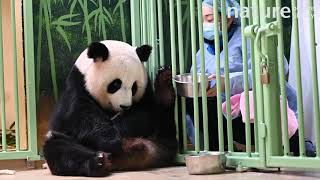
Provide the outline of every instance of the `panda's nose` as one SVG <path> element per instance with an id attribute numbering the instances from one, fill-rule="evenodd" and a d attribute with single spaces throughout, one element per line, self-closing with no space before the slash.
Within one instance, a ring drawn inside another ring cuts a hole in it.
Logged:
<path id="1" fill-rule="evenodd" d="M 130 109 L 130 106 L 122 105 L 119 106 L 124 110 L 126 110 Z"/>

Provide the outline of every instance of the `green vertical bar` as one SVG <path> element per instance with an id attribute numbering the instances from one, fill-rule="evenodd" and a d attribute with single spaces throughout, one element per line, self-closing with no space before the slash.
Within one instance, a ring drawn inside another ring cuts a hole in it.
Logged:
<path id="1" fill-rule="evenodd" d="M 205 66 L 204 47 L 203 28 L 202 21 L 203 23 L 202 14 L 202 0 L 198 0 L 197 2 L 198 12 L 198 21 L 199 37 L 200 57 L 201 57 L 200 61 L 201 71 L 201 84 L 202 104 L 203 121 L 204 141 L 204 150 L 209 151 L 209 138 L 208 119 L 207 101 L 206 86 L 207 78 L 205 71 Z"/>
<path id="2" fill-rule="evenodd" d="M 305 143 L 304 136 L 305 138 L 304 126 L 304 122 L 303 101 L 302 90 L 301 69 L 300 59 L 299 32 L 298 22 L 297 9 L 297 0 L 292 0 L 292 10 L 293 8 L 292 15 L 292 20 L 293 36 L 294 48 L 295 56 L 294 54 L 295 59 L 296 77 L 297 99 L 298 105 L 298 113 L 299 133 L 299 141 L 300 155 L 301 157 L 305 156 Z"/>
<path id="3" fill-rule="evenodd" d="M 36 83 L 37 85 L 36 90 L 37 96 L 37 100 L 39 100 L 40 96 L 40 92 L 41 74 L 41 64 L 42 56 L 41 58 L 42 52 L 42 37 L 43 29 L 42 31 L 43 23 L 43 1 L 40 1 L 39 4 L 39 18 L 38 35 L 37 42 L 38 40 L 37 47 L 37 53 L 36 58 L 37 56 L 36 71 Z"/>
<path id="4" fill-rule="evenodd" d="M 59 97 L 58 92 L 58 86 L 56 80 L 56 72 L 55 55 L 53 49 L 52 37 L 51 30 L 51 22 L 49 16 L 48 6 L 47 6 L 50 1 L 48 0 L 42 0 L 46 3 L 43 4 L 44 8 L 44 14 L 46 30 L 48 44 L 49 56 L 50 62 L 50 66 L 52 82 L 53 92 L 55 100 L 57 101 Z M 91 40 L 92 39 L 88 38 L 88 42 L 91 42 Z M 87 32 L 87 34 L 91 34 L 89 33 Z M 88 37 L 90 37 L 89 35 Z"/>
<path id="5" fill-rule="evenodd" d="M 221 78 L 220 59 L 220 46 L 219 33 L 215 33 L 215 37 L 214 39 L 215 43 L 215 47 L 216 67 L 216 81 L 217 95 L 218 123 L 219 146 L 219 150 L 220 152 L 224 152 L 224 134 L 223 125 L 222 108 L 221 85 L 221 81 L 220 76 Z M 218 18 L 215 17 L 219 17 L 218 8 L 218 0 L 213 0 L 214 12 L 214 30 L 215 32 L 219 32 L 218 25 Z"/>
<path id="6" fill-rule="evenodd" d="M 192 22 L 188 21 L 186 22 L 185 31 L 186 37 L 184 43 L 185 41 L 184 48 L 185 46 L 184 51 L 184 57 L 191 57 L 189 56 L 190 50 L 190 45 L 191 47 L 190 38 L 191 38 L 190 33 L 191 29 L 190 24 Z M 186 8 L 185 13 L 191 12 L 190 11 L 190 3 L 188 3 Z M 189 64 L 185 63 L 185 68 L 190 68 L 186 66 Z M 190 13 L 189 14 L 188 18 L 190 18 Z"/>
<path id="7" fill-rule="evenodd" d="M 313 100 L 314 116 L 315 136 L 317 157 L 320 157 L 320 129 L 319 124 L 320 126 L 319 102 L 319 98 L 317 70 L 317 60 L 315 36 L 315 32 L 314 13 L 313 14 L 314 5 L 313 0 L 308 0 L 308 8 L 309 22 L 309 26 L 310 32 L 309 30 L 310 38 L 310 42 L 311 58 L 312 66 L 311 64 L 312 70 L 313 92 Z"/>
<path id="8" fill-rule="evenodd" d="M 146 11 L 147 13 L 146 6 L 146 0 L 140 0 L 140 8 L 141 24 L 141 44 L 146 44 L 147 42 L 146 26 L 147 16 Z M 148 75 L 150 75 L 149 68 L 149 62 L 145 62 L 144 65 L 146 69 L 147 67 Z"/>
<path id="9" fill-rule="evenodd" d="M 143 0 L 139 0 L 139 9 L 140 23 L 140 30 L 141 44 L 143 44 L 143 12 L 142 14 L 143 9 L 142 11 L 143 5 L 142 6 L 143 1 L 142 3 Z"/>
<path id="10" fill-rule="evenodd" d="M 159 39 L 159 44 L 160 60 L 160 66 L 163 66 L 165 64 L 164 59 L 164 43 L 163 26 L 163 12 L 162 14 L 163 9 L 162 2 L 163 4 L 162 0 L 157 0 L 158 10 L 158 23 Z"/>
<path id="11" fill-rule="evenodd" d="M 140 1 L 138 0 L 132 0 L 130 1 L 131 13 L 131 24 L 132 40 L 132 44 L 133 46 L 137 46 L 141 44 L 141 39 L 140 30 L 141 32 L 140 23 Z"/>
<path id="12" fill-rule="evenodd" d="M 146 2 L 147 4 L 146 0 L 142 0 L 141 17 L 142 15 L 142 43 L 145 44 L 147 43 L 147 15 Z"/>
<path id="13" fill-rule="evenodd" d="M 147 30 L 146 28 L 147 39 L 146 43 L 148 44 L 152 44 L 151 29 L 151 2 L 153 1 L 146 1 L 146 6 L 147 18 L 146 16 L 147 21 L 146 26 Z M 154 67 L 152 65 L 153 63 L 152 58 L 150 58 L 151 60 L 148 61 L 148 68 L 149 76 L 151 79 L 153 85 L 154 79 Z M 152 54 L 149 56 L 152 57 L 153 56 L 153 52 L 156 50 L 154 49 L 153 50 Z M 152 47 L 154 48 L 155 48 L 156 47 Z"/>
<path id="14" fill-rule="evenodd" d="M 279 31 L 278 34 L 278 54 L 279 52 L 278 59 L 278 65 L 280 69 L 280 87 L 282 100 L 281 102 L 281 106 L 282 132 L 282 139 L 284 147 L 284 155 L 289 155 L 290 150 L 289 143 L 288 125 L 287 108 L 287 100 L 285 80 L 284 53 L 283 33 L 283 25 L 282 18 L 280 13 L 277 13 L 277 23 Z M 281 0 L 276 0 L 276 7 L 277 9 L 281 9 Z"/>
<path id="15" fill-rule="evenodd" d="M 158 63 L 158 53 L 159 49 L 157 41 L 158 40 L 157 27 L 157 16 L 156 7 L 156 3 L 155 1 L 151 1 L 151 23 L 152 29 L 151 33 L 152 45 L 154 49 L 153 54 L 153 58 L 152 56 L 153 61 L 152 64 L 154 72 L 153 76 L 155 79 L 157 71 L 157 70 L 159 66 Z"/>
<path id="16" fill-rule="evenodd" d="M 172 72 L 172 76 L 174 77 L 177 73 L 176 68 L 177 70 L 176 63 L 176 45 L 175 41 L 176 37 L 175 30 L 175 19 L 174 4 L 174 0 L 170 0 L 169 2 L 170 20 L 170 38 L 171 54 Z M 179 131 L 178 116 L 178 108 L 177 97 L 176 97 L 175 101 L 175 105 L 174 120 L 175 118 L 177 136 L 179 135 Z M 176 91 L 176 85 L 174 81 L 173 82 L 174 88 Z"/>
<path id="17" fill-rule="evenodd" d="M 2 0 L 0 0 L 0 96 L 1 114 L 1 122 L 2 128 L 5 130 L 2 130 L 2 151 L 7 151 L 6 132 L 6 116 L 5 97 L 5 92 L 4 75 L 4 71 L 3 52 L 3 48 L 2 23 Z"/>
<path id="18" fill-rule="evenodd" d="M 196 33 L 195 10 L 195 1 L 191 0 L 190 3 L 190 9 L 191 29 L 191 41 L 192 53 L 191 51 L 192 58 L 192 62 L 193 86 L 193 93 L 194 99 L 193 97 L 194 107 L 194 119 L 195 137 L 195 151 L 198 152 L 200 151 L 199 131 L 199 109 L 198 104 L 199 106 L 198 97 L 198 79 L 197 75 L 196 58 Z"/>
<path id="19" fill-rule="evenodd" d="M 16 28 L 15 9 L 15 0 L 11 0 L 11 28 L 13 36 L 13 55 L 14 73 L 14 100 L 15 118 L 15 128 L 16 134 L 15 132 L 16 144 L 16 150 L 19 151 L 20 149 L 20 128 L 19 124 L 20 118 L 19 107 L 19 103 L 18 84 L 18 77 L 17 58 L 17 54 L 16 35 Z"/>
<path id="20" fill-rule="evenodd" d="M 250 57 L 251 61 L 252 77 L 252 88 L 253 96 L 254 102 L 253 100 L 254 106 L 254 117 L 258 117 L 257 106 L 257 95 L 256 88 L 255 83 L 256 85 L 255 73 L 256 75 L 255 68 L 255 62 L 254 57 L 255 59 L 255 53 L 254 40 L 252 37 L 250 40 Z M 259 152 L 259 133 L 258 124 L 260 123 L 254 123 L 254 134 L 255 148 L 255 152 Z M 259 11 L 258 10 L 252 15 L 250 15 L 249 22 L 250 25 L 253 25 L 254 23 L 253 17 L 256 17 L 255 23 L 258 24 L 259 24 L 260 20 L 259 21 L 258 15 Z M 248 0 L 249 7 L 251 7 L 252 9 L 253 5 L 252 0 Z"/>
<path id="21" fill-rule="evenodd" d="M 228 44 L 228 34 L 227 23 L 226 4 L 226 0 L 222 0 L 221 3 L 222 28 L 223 36 L 223 42 L 224 60 L 224 64 L 225 86 L 225 92 L 227 111 L 227 125 L 228 145 L 228 151 L 234 152 L 233 141 L 232 123 L 231 112 L 231 106 L 230 99 L 231 95 L 230 90 L 230 82 L 229 71 Z"/>
<path id="22" fill-rule="evenodd" d="M 178 36 L 178 44 L 179 52 L 178 50 L 179 56 L 179 68 L 180 74 L 185 73 L 185 67 L 184 69 L 185 62 L 184 51 L 183 46 L 184 48 L 183 39 L 183 34 L 182 25 L 183 27 L 182 20 L 182 15 L 181 4 L 181 0 L 177 0 L 177 10 Z M 182 124 L 183 142 L 183 152 L 186 152 L 187 150 L 187 137 L 186 118 L 186 99 L 183 97 L 181 97 Z"/>
<path id="23" fill-rule="evenodd" d="M 254 64 L 254 74 L 253 79 L 255 79 L 255 83 L 254 85 L 256 89 L 256 95 L 255 93 L 256 99 L 256 103 L 255 101 L 256 107 L 256 115 L 255 113 L 257 127 L 256 129 L 265 128 L 262 124 L 264 124 L 264 118 L 263 95 L 263 91 L 260 76 L 260 60 L 261 60 L 258 54 L 259 53 L 254 53 L 254 59 L 253 57 L 252 61 Z M 261 129 L 258 134 L 259 140 L 259 144 L 255 146 L 259 146 L 259 155 L 261 162 L 262 166 L 266 166 L 266 152 L 265 147 L 266 149 L 265 141 L 265 137 L 262 136 L 262 132 L 261 134 L 259 133 L 263 131 Z M 259 16 L 260 12 L 259 11 L 259 0 L 252 0 L 252 9 L 255 9 L 253 16 L 252 22 L 256 25 L 260 25 L 260 21 Z M 257 50 L 256 43 L 254 43 L 254 52 Z"/>
<path id="24" fill-rule="evenodd" d="M 142 8 L 142 14 L 144 14 L 143 16 L 145 17 L 145 21 L 143 25 L 144 32 L 145 36 L 144 44 L 149 44 L 150 37 L 149 35 L 148 26 L 150 25 L 149 22 L 150 17 L 149 14 L 150 9 L 149 9 L 148 5 L 150 1 L 146 0 L 142 1 L 144 2 L 144 8 Z M 146 63 L 148 74 L 148 75 L 150 78 L 153 84 L 153 81 L 151 69 L 151 61 L 147 61 Z"/>
<path id="25" fill-rule="evenodd" d="M 120 13 L 121 21 L 120 19 L 121 23 L 120 21 L 121 25 L 122 39 L 124 42 L 127 42 L 125 27 L 124 18 L 125 18 L 124 9 L 124 3 L 121 3 L 119 9 L 120 9 Z"/>
<path id="26" fill-rule="evenodd" d="M 244 34 L 244 28 L 246 27 L 247 23 L 247 21 L 245 17 L 243 16 L 241 16 L 241 22 L 242 42 L 242 52 L 243 60 L 244 84 L 245 102 L 246 112 L 245 121 L 245 125 L 246 135 L 245 133 L 246 139 L 246 148 L 247 156 L 250 157 L 251 157 L 251 135 L 250 116 L 249 95 L 249 91 L 248 72 L 248 63 L 247 50 L 248 52 L 247 46 L 247 42 L 246 38 Z M 240 9 L 244 9 L 245 5 L 246 7 L 245 0 L 241 0 L 240 5 Z M 258 144 L 255 145 L 258 146 Z"/>
<path id="27" fill-rule="evenodd" d="M 278 71 L 277 60 L 280 56 L 284 56 L 284 54 L 280 54 L 278 57 L 277 48 L 277 40 L 275 36 L 269 37 L 262 36 L 261 41 L 261 53 L 268 56 L 268 58 L 263 60 L 259 65 L 260 66 L 259 70 L 261 71 L 261 68 L 262 63 L 267 63 L 270 76 L 270 84 L 264 84 L 262 88 L 263 88 L 263 104 L 264 116 L 265 124 L 267 129 L 266 138 L 266 151 L 267 157 L 272 156 L 276 156 L 281 155 L 282 151 L 281 136 L 280 105 L 279 90 L 279 77 Z M 265 25 L 275 20 L 271 18 L 267 18 L 266 13 L 267 7 L 274 7 L 275 5 L 274 1 L 260 1 L 260 20 L 261 26 Z M 261 76 L 257 70 L 256 76 Z M 258 84 L 261 84 L 261 81 L 259 80 Z"/>
<path id="28" fill-rule="evenodd" d="M 149 65 L 149 69 L 151 76 L 152 82 L 154 82 L 155 76 L 155 59 L 154 61 L 155 56 L 155 52 L 157 48 L 156 47 L 154 42 L 155 42 L 156 35 L 155 34 L 155 29 L 153 25 L 154 24 L 153 7 L 154 1 L 148 1 L 148 7 L 147 5 L 148 13 L 148 24 L 147 22 L 148 28 L 148 44 L 150 44 L 153 48 L 153 50 L 150 56 Z"/>
<path id="29" fill-rule="evenodd" d="M 37 129 L 36 108 L 35 79 L 35 61 L 34 52 L 33 48 L 27 48 L 25 52 L 25 59 L 26 81 L 26 89 L 27 107 L 28 129 L 28 147 L 31 152 L 36 156 L 38 154 L 37 143 Z M 23 2 L 24 24 L 24 47 L 34 47 L 34 40 L 33 33 L 34 35 L 33 26 L 33 19 L 32 0 L 24 1 Z"/>

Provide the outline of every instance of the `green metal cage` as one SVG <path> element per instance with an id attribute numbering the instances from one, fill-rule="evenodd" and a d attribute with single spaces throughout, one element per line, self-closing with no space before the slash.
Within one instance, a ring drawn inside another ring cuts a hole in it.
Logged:
<path id="1" fill-rule="evenodd" d="M 16 39 L 17 35 L 16 30 L 16 20 L 15 16 L 16 8 L 15 1 L 11 1 L 11 25 L 13 48 L 13 57 L 14 71 L 14 106 L 15 118 L 14 122 L 15 128 L 15 141 L 14 148 L 8 148 L 6 124 L 6 104 L 5 87 L 6 85 L 4 77 L 4 66 L 3 47 L 7 44 L 3 40 L 3 36 L 2 17 L 0 17 L 0 50 L 0 101 L 1 111 L 0 109 L 2 127 L 1 134 L 1 145 L 0 158 L 1 160 L 8 159 L 22 159 L 35 160 L 40 159 L 37 148 L 36 104 L 35 93 L 35 70 L 33 44 L 34 46 L 33 37 L 33 20 L 32 1 L 23 1 L 23 23 L 24 47 L 29 47 L 24 49 L 24 61 L 25 85 L 26 103 L 27 117 L 26 115 L 27 123 L 27 148 L 20 148 L 20 129 L 19 124 L 20 124 L 19 97 L 18 89 L 17 46 Z M 1 0 L 0 3 L 0 14 L 2 14 L 2 9 L 3 1 Z"/>
<path id="2" fill-rule="evenodd" d="M 233 139 L 230 98 L 230 84 L 229 75 L 228 48 L 224 48 L 224 65 L 220 64 L 220 56 L 216 56 L 216 76 L 220 78 L 221 72 L 219 67 L 224 66 L 226 107 L 227 107 L 227 128 L 223 129 L 221 80 L 217 77 L 217 103 L 219 135 L 219 151 L 226 153 L 227 167 L 248 167 L 257 168 L 280 167 L 305 168 L 320 168 L 320 151 L 319 102 L 317 72 L 314 15 L 313 9 L 314 5 L 312 0 L 307 0 L 310 18 L 310 41 L 312 57 L 312 74 L 314 106 L 314 126 L 316 134 L 316 147 L 317 157 L 306 157 L 304 139 L 304 123 L 302 101 L 302 92 L 298 26 L 297 9 L 297 0 L 291 0 L 292 16 L 292 29 L 296 60 L 296 68 L 299 134 L 300 156 L 295 157 L 290 154 L 288 127 L 287 106 L 284 100 L 280 105 L 280 95 L 286 98 L 284 62 L 284 57 L 277 54 L 284 54 L 284 45 L 283 20 L 279 12 L 274 18 L 267 17 L 267 7 L 281 9 L 283 1 L 279 0 L 272 1 L 256 0 L 240 0 L 240 9 L 247 8 L 255 9 L 250 18 L 242 17 L 241 19 L 244 80 L 244 92 L 246 96 L 246 114 L 249 114 L 249 97 L 247 48 L 249 44 L 251 48 L 250 57 L 252 61 L 253 78 L 254 112 L 256 118 L 254 126 L 255 135 L 255 149 L 251 150 L 251 132 L 249 116 L 245 118 L 246 131 L 244 135 L 246 139 L 245 152 L 235 152 Z M 202 29 L 202 13 L 201 8 L 202 0 L 192 0 L 188 1 L 178 0 L 155 0 L 151 1 L 143 0 L 131 0 L 132 44 L 137 45 L 148 43 L 153 46 L 155 50 L 148 65 L 150 77 L 155 77 L 157 67 L 164 65 L 172 65 L 172 75 L 185 73 L 190 64 L 193 68 L 193 87 L 194 97 L 202 94 L 202 106 L 207 107 L 205 76 L 204 43 Z M 175 120 L 177 127 L 182 126 L 182 130 L 177 128 L 179 141 L 182 145 L 176 158 L 180 162 L 184 162 L 184 155 L 195 154 L 205 151 L 209 151 L 209 144 L 208 129 L 208 115 L 207 108 L 203 108 L 203 116 L 199 118 L 198 98 L 193 98 L 194 108 L 194 121 L 195 141 L 193 149 L 188 148 L 188 139 L 186 127 L 186 108 L 185 97 L 176 97 Z M 222 8 L 221 12 L 222 18 L 223 46 L 227 47 L 227 8 Z M 201 92 L 198 92 L 196 73 L 196 54 L 199 49 L 201 59 Z M 218 16 L 217 4 L 221 2 L 221 7 L 226 7 L 226 1 L 213 0 L 214 16 Z M 199 124 L 202 120 L 204 137 L 203 135 L 204 149 L 200 148 Z M 263 83 L 261 79 L 262 73 L 266 68 L 271 82 Z M 219 36 L 216 32 L 215 39 L 215 54 L 220 54 Z M 227 152 L 225 152 L 223 134 L 224 129 L 228 134 Z M 215 31 L 218 32 L 218 21 L 215 17 L 214 24 Z M 169 9 L 169 16 L 164 16 L 165 9 Z M 169 2 L 169 7 L 162 6 Z M 182 103 L 178 105 L 178 98 Z M 181 113 L 181 121 L 178 113 Z M 187 48 L 190 43 L 191 47 Z"/>
<path id="3" fill-rule="evenodd" d="M 224 149 L 225 145 L 223 135 L 222 94 L 221 79 L 217 79 L 217 90 L 219 138 L 219 151 L 226 153 L 227 167 L 249 167 L 258 168 L 281 167 L 304 168 L 320 168 L 320 124 L 316 50 L 314 18 L 310 18 L 310 45 L 311 49 L 313 93 L 314 103 L 314 126 L 316 134 L 316 148 L 317 156 L 313 158 L 306 157 L 304 139 L 305 135 L 304 128 L 301 73 L 299 43 L 299 31 L 297 11 L 292 11 L 292 30 L 296 61 L 296 68 L 299 134 L 300 156 L 294 158 L 290 153 L 287 122 L 286 101 L 280 103 L 280 95 L 286 97 L 285 83 L 284 62 L 283 56 L 277 54 L 284 54 L 283 27 L 282 17 L 278 14 L 276 18 L 266 18 L 267 7 L 281 8 L 281 0 L 268 1 L 260 0 L 240 0 L 241 8 L 248 7 L 256 9 L 250 18 L 241 18 L 243 56 L 244 86 L 246 97 L 247 115 L 249 109 L 248 58 L 252 59 L 254 106 L 254 112 L 256 119 L 253 130 L 250 126 L 249 116 L 245 118 L 246 129 L 245 138 L 246 136 L 245 152 L 236 152 L 233 143 L 232 121 L 231 116 L 228 51 L 224 56 L 225 93 L 227 108 L 227 132 L 228 136 L 227 153 Z M 153 80 L 158 67 L 171 64 L 173 76 L 178 74 L 185 73 L 191 64 L 194 69 L 196 64 L 196 55 L 198 48 L 201 56 L 201 80 L 205 80 L 205 68 L 202 26 L 201 0 L 130 0 L 132 44 L 137 46 L 143 44 L 149 44 L 155 48 L 150 60 L 146 65 L 149 74 Z M 36 92 L 35 71 L 34 38 L 32 0 L 23 0 L 23 21 L 25 72 L 25 86 L 27 114 L 27 149 L 21 149 L 19 135 L 15 140 L 15 149 L 11 150 L 7 148 L 6 130 L 2 130 L 0 160 L 9 159 L 26 159 L 33 160 L 40 159 L 37 147 Z M 195 143 L 193 149 L 188 148 L 188 141 L 186 119 L 186 99 L 182 97 L 176 97 L 175 120 L 177 127 L 177 137 L 181 145 L 176 160 L 183 163 L 185 155 L 194 154 L 209 150 L 210 143 L 209 138 L 208 113 L 205 107 L 200 118 L 199 108 L 194 109 Z M 3 47 L 5 43 L 2 36 L 4 32 L 0 31 L 0 109 L 2 127 L 6 126 L 5 88 Z M 19 134 L 19 116 L 17 66 L 17 59 L 15 55 L 17 51 L 15 23 L 12 23 L 13 38 L 13 58 L 15 75 L 14 79 L 15 117 L 16 134 Z M 202 91 L 199 93 L 195 77 L 194 82 L 194 96 L 202 95 L 202 106 L 206 107 L 207 103 L 205 83 L 201 83 Z M 226 19 L 226 9 L 222 8 L 222 13 L 223 46 L 227 46 Z M 261 73 L 265 67 L 270 75 L 270 83 L 261 83 Z M 200 121 L 203 125 L 204 141 L 204 148 L 200 149 Z M 308 16 L 313 17 L 314 0 L 307 0 L 309 9 Z M 219 36 L 215 35 L 215 53 L 220 55 Z M 217 55 L 216 64 L 217 77 L 221 75 L 220 66 L 220 57 Z M 11 1 L 12 22 L 15 21 L 15 1 Z M 255 149 L 251 150 L 251 141 L 250 134 L 254 130 Z M 212 0 L 215 8 L 219 2 L 225 8 L 226 1 Z M 291 0 L 291 9 L 297 9 L 297 0 Z M 251 48 L 251 57 L 247 57 L 246 53 L 248 44 Z M 218 31 L 218 20 L 215 18 L 214 27 Z M 194 106 L 198 107 L 199 101 L 194 97 Z M 3 0 L 0 0 L 0 15 L 2 8 Z M 196 69 L 193 70 L 193 77 L 197 76 Z M 0 29 L 2 29 L 2 17 L 0 17 Z M 214 16 L 218 15 L 217 7 Z"/>

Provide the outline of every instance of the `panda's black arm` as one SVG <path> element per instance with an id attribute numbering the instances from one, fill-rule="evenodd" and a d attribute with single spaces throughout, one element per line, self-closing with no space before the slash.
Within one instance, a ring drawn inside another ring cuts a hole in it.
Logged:
<path id="1" fill-rule="evenodd" d="M 76 98 L 70 105 L 67 109 L 68 112 L 65 112 L 66 116 L 68 116 L 63 119 L 68 119 L 69 122 L 65 125 L 65 130 L 70 132 L 70 122 L 73 126 L 71 134 L 82 144 L 88 147 L 92 147 L 94 150 L 107 152 L 110 153 L 117 153 L 122 151 L 122 144 L 121 137 L 119 133 L 112 123 L 108 116 L 104 112 L 91 98 Z"/>
<path id="2" fill-rule="evenodd" d="M 111 124 L 105 122 L 101 122 L 102 119 L 87 119 L 90 121 L 95 121 L 96 122 L 90 125 L 91 127 L 88 126 L 83 128 L 82 131 L 80 129 L 81 134 L 79 132 L 77 137 L 80 141 L 82 145 L 83 144 L 90 147 L 94 147 L 97 151 L 102 151 L 114 154 L 117 154 L 122 152 L 122 140 L 120 135 L 116 128 Z"/>

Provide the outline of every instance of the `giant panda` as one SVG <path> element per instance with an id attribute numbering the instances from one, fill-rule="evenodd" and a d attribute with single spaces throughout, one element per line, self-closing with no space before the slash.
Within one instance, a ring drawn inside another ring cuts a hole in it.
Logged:
<path id="1" fill-rule="evenodd" d="M 104 176 L 114 171 L 129 170 L 138 170 L 169 165 L 173 163 L 177 152 L 177 145 L 175 124 L 173 118 L 175 94 L 172 85 L 171 72 L 169 68 L 159 68 L 154 85 L 150 81 L 143 63 L 147 61 L 152 50 L 151 46 L 145 45 L 136 48 L 124 42 L 107 40 L 105 41 L 91 43 L 87 49 L 83 51 L 76 61 L 69 74 L 66 81 L 66 86 L 62 95 L 49 122 L 49 128 L 43 149 L 45 159 L 52 174 L 66 176 Z"/>

